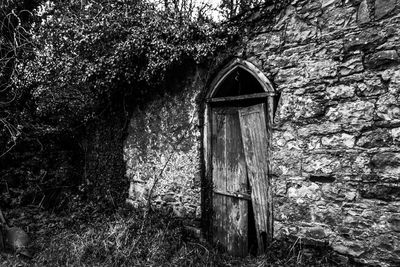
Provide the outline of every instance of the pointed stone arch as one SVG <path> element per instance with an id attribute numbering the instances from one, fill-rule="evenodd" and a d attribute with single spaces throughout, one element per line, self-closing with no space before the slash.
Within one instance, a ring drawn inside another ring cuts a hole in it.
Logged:
<path id="1" fill-rule="evenodd" d="M 262 88 L 265 94 L 273 96 L 275 95 L 275 91 L 272 84 L 262 71 L 255 66 L 255 65 L 248 61 L 239 58 L 235 58 L 226 65 L 216 76 L 211 83 L 210 88 L 207 94 L 206 99 L 210 99 L 214 97 L 218 91 L 220 86 L 235 70 L 242 69 L 249 73 L 258 81 Z"/>

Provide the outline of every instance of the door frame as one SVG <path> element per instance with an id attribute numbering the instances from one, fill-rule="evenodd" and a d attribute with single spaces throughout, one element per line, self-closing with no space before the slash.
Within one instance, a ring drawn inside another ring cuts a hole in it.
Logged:
<path id="1" fill-rule="evenodd" d="M 265 75 L 253 64 L 243 59 L 235 58 L 224 67 L 215 77 L 212 81 L 207 94 L 204 100 L 204 113 L 203 115 L 204 121 L 202 129 L 203 133 L 203 161 L 204 171 L 202 179 L 202 225 L 204 237 L 209 241 L 213 241 L 213 234 L 212 230 L 213 222 L 213 188 L 212 165 L 212 143 L 211 138 L 212 134 L 212 106 L 218 104 L 224 104 L 228 105 L 240 101 L 256 101 L 260 103 L 265 103 L 266 107 L 267 131 L 267 147 L 271 148 L 273 119 L 276 93 L 271 83 Z M 219 85 L 234 71 L 239 68 L 241 68 L 253 75 L 263 88 L 264 92 L 260 93 L 236 96 L 234 97 L 214 97 L 218 90 Z M 268 153 L 267 160 L 268 169 L 271 170 L 270 161 L 270 153 Z M 272 238 L 273 230 L 271 227 L 271 233 L 266 234 Z M 268 179 L 271 179 L 270 174 L 268 174 Z M 273 213 L 269 215 L 273 218 Z"/>

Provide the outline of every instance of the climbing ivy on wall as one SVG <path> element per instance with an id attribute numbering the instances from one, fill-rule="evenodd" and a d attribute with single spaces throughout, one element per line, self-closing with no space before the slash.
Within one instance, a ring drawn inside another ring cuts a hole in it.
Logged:
<path id="1" fill-rule="evenodd" d="M 236 33 L 237 29 L 233 27 L 226 28 L 218 27 L 212 23 L 184 18 L 173 12 L 160 10 L 148 3 L 135 0 L 121 0 L 117 1 L 97 1 L 82 5 L 81 1 L 63 2 L 48 2 L 40 7 L 35 14 L 40 18 L 32 28 L 32 49 L 28 59 L 19 65 L 20 77 L 18 86 L 32 89 L 36 115 L 49 121 L 53 125 L 64 126 L 77 122 L 83 122 L 95 116 L 99 108 L 110 102 L 114 94 L 127 92 L 134 95 L 137 101 L 147 94 L 164 89 L 166 78 L 177 66 L 202 62 L 220 48 L 224 47 Z"/>

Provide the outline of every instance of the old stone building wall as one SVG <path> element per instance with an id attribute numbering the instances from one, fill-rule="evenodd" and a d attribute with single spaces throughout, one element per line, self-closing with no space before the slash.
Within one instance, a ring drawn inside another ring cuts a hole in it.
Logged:
<path id="1" fill-rule="evenodd" d="M 289 235 L 303 238 L 303 242 L 313 244 L 328 244 L 338 253 L 355 258 L 360 263 L 386 266 L 400 264 L 400 97 L 400 0 L 374 0 L 353 1 L 331 0 L 310 0 L 305 1 L 294 1 L 271 22 L 259 23 L 251 31 L 236 54 L 258 67 L 272 83 L 280 96 L 272 128 L 271 177 L 273 186 L 274 224 L 274 238 Z M 145 108 L 134 113 L 124 151 L 128 171 L 127 175 L 131 180 L 130 198 L 136 204 L 143 203 L 157 177 L 162 177 L 156 184 L 153 194 L 153 201 L 160 205 L 172 206 L 178 215 L 200 216 L 200 195 L 201 133 L 203 129 L 199 122 L 203 113 L 199 111 L 200 92 L 207 89 L 203 80 L 198 77 L 191 80 L 183 91 L 156 99 Z"/>
<path id="2" fill-rule="evenodd" d="M 200 207 L 201 182 L 200 177 L 200 146 L 199 103 L 204 82 L 199 71 L 189 75 L 185 80 L 175 84 L 177 88 L 173 88 L 167 93 L 156 97 L 145 106 L 137 109 L 133 113 L 124 147 L 124 157 L 127 167 L 126 175 L 131 182 L 129 192 L 129 202 L 136 206 L 143 206 L 149 204 L 158 207 L 171 208 L 177 216 L 200 219 L 201 212 Z"/>
<path id="3" fill-rule="evenodd" d="M 302 237 L 312 242 L 328 242 L 336 252 L 356 257 L 359 262 L 373 264 L 400 264 L 400 190 L 399 186 L 400 172 L 400 104 L 399 100 L 400 84 L 400 67 L 399 63 L 400 33 L 399 1 L 332 1 L 295 1 L 277 18 L 271 30 L 266 28 L 249 41 L 246 50 L 246 57 L 257 66 L 272 80 L 281 96 L 275 117 L 272 140 L 272 182 L 274 186 L 274 217 L 275 237 L 291 234 Z"/>

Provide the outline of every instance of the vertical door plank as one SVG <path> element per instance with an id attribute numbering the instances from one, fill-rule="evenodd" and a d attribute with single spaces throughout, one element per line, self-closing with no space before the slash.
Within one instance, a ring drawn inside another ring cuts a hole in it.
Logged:
<path id="1" fill-rule="evenodd" d="M 272 212 L 270 203 L 272 202 L 270 190 L 268 172 L 268 141 L 267 124 L 264 104 L 259 104 L 254 106 L 243 108 L 239 111 L 241 131 L 248 174 L 250 184 L 253 209 L 255 218 L 259 254 L 265 252 L 266 246 L 271 238 L 272 222 L 271 216 Z"/>
<path id="2" fill-rule="evenodd" d="M 237 108 L 233 109 L 230 109 L 226 116 L 226 152 L 227 192 L 247 192 L 248 187 L 247 180 L 247 174 L 241 135 L 239 118 Z M 238 256 L 245 256 L 248 252 L 248 201 L 243 199 L 238 198 L 228 197 L 226 201 L 228 216 L 228 224 L 226 225 L 228 234 L 227 245 L 227 250 Z"/>
<path id="3" fill-rule="evenodd" d="M 214 108 L 212 112 L 212 166 L 213 186 L 215 191 L 220 193 L 213 193 L 213 208 L 214 212 L 213 223 L 213 239 L 214 243 L 218 243 L 226 249 L 229 254 L 240 256 L 245 256 L 248 252 L 248 200 L 240 198 L 234 197 L 234 193 L 247 193 L 248 189 L 247 174 L 241 135 L 238 108 Z"/>
<path id="4" fill-rule="evenodd" d="M 225 144 L 225 131 L 226 125 L 225 116 L 222 114 L 217 112 L 213 112 L 212 139 L 212 145 L 213 149 L 212 154 L 212 162 L 213 168 L 212 172 L 213 178 L 213 187 L 217 190 L 226 190 L 226 172 L 225 168 L 226 162 L 225 163 L 226 158 L 225 153 L 226 153 Z M 227 234 L 225 226 L 226 222 L 226 213 L 225 196 L 221 195 L 213 194 L 213 205 L 214 217 L 213 222 L 214 226 L 213 233 L 213 239 L 214 243 L 219 243 L 223 246 L 227 245 L 226 244 L 226 238 Z"/>

